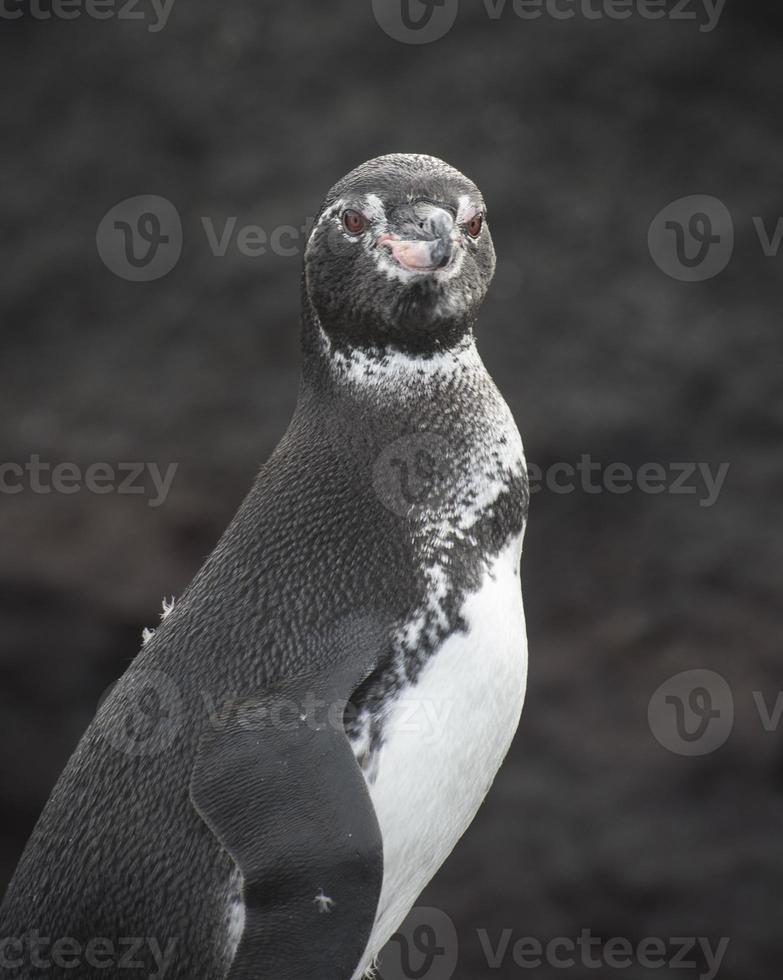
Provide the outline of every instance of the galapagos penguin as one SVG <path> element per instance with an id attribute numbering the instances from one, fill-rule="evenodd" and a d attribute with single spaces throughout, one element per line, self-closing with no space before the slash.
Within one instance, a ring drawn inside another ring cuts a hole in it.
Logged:
<path id="1" fill-rule="evenodd" d="M 8 977 L 73 977 L 53 945 L 64 936 L 79 979 L 164 976 L 169 980 L 359 980 L 474 817 L 513 738 L 525 694 L 527 651 L 519 568 L 529 495 L 521 438 L 508 408 L 482 363 L 474 342 L 474 323 L 494 272 L 495 257 L 482 196 L 473 182 L 438 158 L 394 153 L 366 162 L 339 181 L 328 194 L 307 241 L 302 286 L 303 377 L 294 418 L 214 551 L 102 705 L 63 773 L 27 845 L 0 911 L 0 934 Z"/>

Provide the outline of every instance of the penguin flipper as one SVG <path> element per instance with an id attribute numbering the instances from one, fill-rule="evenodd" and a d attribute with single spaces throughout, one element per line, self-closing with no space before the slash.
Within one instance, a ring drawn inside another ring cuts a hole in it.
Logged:
<path id="1" fill-rule="evenodd" d="M 342 726 L 304 724 L 296 711 L 296 719 L 252 729 L 235 721 L 220 731 L 209 730 L 202 738 L 191 782 L 191 798 L 196 808 L 233 859 L 242 875 L 246 925 L 226 980 L 256 980 L 260 977 L 274 977 L 278 980 L 351 980 L 372 932 L 383 876 L 382 838 L 368 790 Z M 258 699 L 259 718 L 270 719 L 270 703 L 281 704 L 279 693 Z M 290 706 L 302 702 L 294 698 L 287 701 Z"/>

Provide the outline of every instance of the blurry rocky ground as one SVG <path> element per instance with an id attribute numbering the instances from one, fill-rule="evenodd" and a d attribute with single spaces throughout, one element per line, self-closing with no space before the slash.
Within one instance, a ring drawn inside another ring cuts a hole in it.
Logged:
<path id="1" fill-rule="evenodd" d="M 0 34 L 3 139 L 0 186 L 3 237 L 0 456 L 3 461 L 153 461 L 179 464 L 171 495 L 155 509 L 144 496 L 23 493 L 0 498 L 0 889 L 5 886 L 40 809 L 104 689 L 136 655 L 142 626 L 155 623 L 162 596 L 181 592 L 213 545 L 287 423 L 297 391 L 300 256 L 212 254 L 200 218 L 273 227 L 306 221 L 334 179 L 367 157 L 398 150 L 436 153 L 472 175 L 485 192 L 499 259 L 497 278 L 480 323 L 480 349 L 521 426 L 530 460 L 542 467 L 588 454 L 600 462 L 730 461 L 731 470 L 716 505 L 702 508 L 696 496 L 541 491 L 533 497 L 523 569 L 530 643 L 530 689 L 519 735 L 483 811 L 421 900 L 453 918 L 461 941 L 457 977 L 524 975 L 509 957 L 493 972 L 484 959 L 476 930 L 546 939 L 591 930 L 600 937 L 729 936 L 723 980 L 769 980 L 780 973 L 783 870 L 783 757 L 780 733 L 764 731 L 751 692 L 763 692 L 770 706 L 783 685 L 780 590 L 783 403 L 781 387 L 780 259 L 765 257 L 751 219 L 781 216 L 781 6 L 729 0 L 718 27 L 708 34 L 687 21 L 490 20 L 480 4 L 464 9 L 448 37 L 421 48 L 397 43 L 380 31 L 368 4 L 177 1 L 165 29 L 155 34 L 134 20 L 4 20 Z M 94 240 L 99 219 L 119 200 L 142 193 L 164 195 L 182 214 L 185 249 L 175 270 L 155 283 L 124 282 L 101 264 Z M 735 255 L 724 273 L 704 283 L 676 282 L 653 264 L 646 244 L 649 221 L 667 202 L 691 194 L 714 194 L 730 208 L 736 231 Z M 649 697 L 669 676 L 690 668 L 714 669 L 729 681 L 737 708 L 733 733 L 719 750 L 695 759 L 669 753 L 652 737 L 646 717 Z M 597 975 L 579 963 L 569 970 L 543 965 L 536 977 Z M 655 976 L 698 976 L 671 966 Z M 654 975 L 634 966 L 624 977 Z"/>

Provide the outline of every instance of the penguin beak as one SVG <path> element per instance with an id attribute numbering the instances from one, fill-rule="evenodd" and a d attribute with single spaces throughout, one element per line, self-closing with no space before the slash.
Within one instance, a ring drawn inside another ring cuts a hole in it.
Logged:
<path id="1" fill-rule="evenodd" d="M 424 202 L 419 202 L 413 205 L 407 205 L 395 210 L 390 224 L 395 230 L 382 234 L 377 240 L 378 247 L 386 247 L 399 266 L 410 271 L 422 273 L 442 271 L 450 265 L 454 257 L 458 240 L 454 218 L 451 212 L 441 207 Z"/>
<path id="2" fill-rule="evenodd" d="M 400 266 L 411 271 L 422 272 L 433 272 L 442 270 L 450 264 L 454 252 L 453 244 L 440 239 L 431 241 L 407 241 L 393 240 L 385 236 L 380 236 L 386 240 L 378 243 L 388 246 L 392 256 Z"/>

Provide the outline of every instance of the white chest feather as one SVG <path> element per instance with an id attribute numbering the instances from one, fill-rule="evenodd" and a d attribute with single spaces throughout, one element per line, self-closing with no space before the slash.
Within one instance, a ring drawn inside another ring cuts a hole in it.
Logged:
<path id="1" fill-rule="evenodd" d="M 516 540 L 497 556 L 480 589 L 467 597 L 462 611 L 468 630 L 452 634 L 424 666 L 416 684 L 401 692 L 399 698 L 390 705 L 384 723 L 384 740 L 374 767 L 374 781 L 367 783 L 382 833 L 384 852 L 384 879 L 375 925 L 363 961 L 354 976 L 358 979 L 401 922 L 424 887 L 467 828 L 488 791 L 516 730 L 524 697 L 527 669 L 527 646 L 519 573 L 521 539 Z"/>

